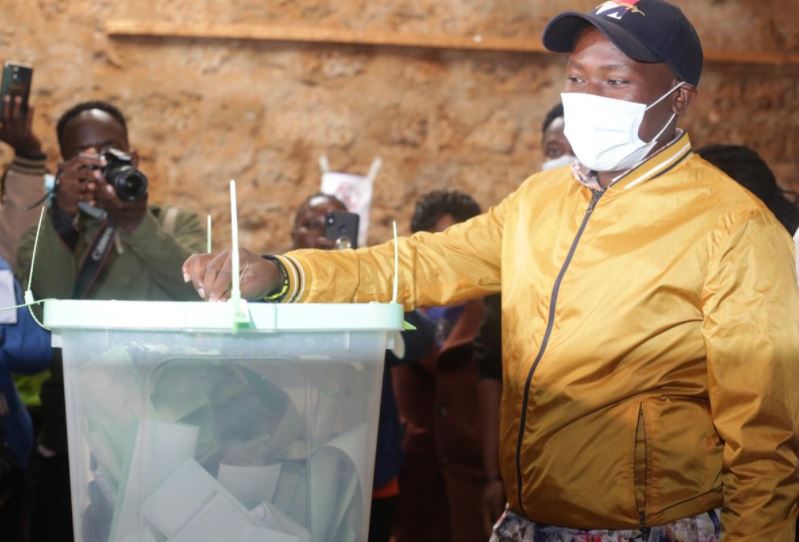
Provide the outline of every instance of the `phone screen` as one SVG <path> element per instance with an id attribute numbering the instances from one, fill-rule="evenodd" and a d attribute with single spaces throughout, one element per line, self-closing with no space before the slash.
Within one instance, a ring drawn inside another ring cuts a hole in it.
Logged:
<path id="1" fill-rule="evenodd" d="M 4 96 L 9 95 L 14 100 L 16 96 L 21 96 L 21 109 L 23 113 L 27 113 L 29 97 L 32 79 L 33 68 L 29 65 L 17 62 L 7 61 L 4 65 L 2 77 L 2 82 L 0 90 L 0 96 Z"/>

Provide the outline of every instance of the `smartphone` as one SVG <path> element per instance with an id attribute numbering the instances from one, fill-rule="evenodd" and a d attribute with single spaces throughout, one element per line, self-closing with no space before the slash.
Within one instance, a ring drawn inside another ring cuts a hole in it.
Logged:
<path id="1" fill-rule="evenodd" d="M 358 235 L 359 229 L 359 214 L 342 211 L 331 211 L 326 216 L 326 222 L 325 237 L 335 242 L 336 249 L 357 248 Z"/>
<path id="2" fill-rule="evenodd" d="M 29 97 L 31 86 L 33 70 L 32 66 L 23 63 L 12 61 L 5 61 L 0 86 L 0 96 L 10 95 L 13 102 L 17 95 L 21 97 L 21 112 L 27 115 Z"/>

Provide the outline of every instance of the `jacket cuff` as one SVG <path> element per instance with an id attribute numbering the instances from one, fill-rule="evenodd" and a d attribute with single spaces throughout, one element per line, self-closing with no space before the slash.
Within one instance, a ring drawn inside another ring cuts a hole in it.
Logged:
<path id="1" fill-rule="evenodd" d="M 306 275 L 301 263 L 292 256 L 270 256 L 268 259 L 272 260 L 282 266 L 288 280 L 288 289 L 286 293 L 280 301 L 284 303 L 294 303 L 303 301 L 305 293 L 305 279 Z"/>
<path id="2" fill-rule="evenodd" d="M 9 168 L 23 175 L 42 176 L 46 173 L 46 156 L 43 152 L 40 156 L 23 156 L 19 154 L 16 154 Z"/>

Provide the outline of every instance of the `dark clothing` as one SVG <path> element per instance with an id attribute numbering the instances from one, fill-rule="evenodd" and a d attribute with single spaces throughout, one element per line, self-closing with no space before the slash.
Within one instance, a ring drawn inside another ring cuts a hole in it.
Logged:
<path id="1" fill-rule="evenodd" d="M 502 380 L 502 347 L 501 324 L 501 294 L 485 297 L 485 315 L 474 343 L 474 356 L 481 379 Z"/>
<path id="2" fill-rule="evenodd" d="M 478 370 L 473 358 L 473 341 L 483 317 L 483 300 L 473 300 L 461 306 L 433 312 L 443 315 L 435 323 L 440 345 L 420 363 L 394 368 L 395 388 L 398 404 L 405 428 L 404 447 L 405 458 L 399 480 L 400 488 L 395 535 L 398 542 L 484 542 L 480 506 L 484 478 L 477 394 Z"/>
<path id="3" fill-rule="evenodd" d="M 379 488 L 387 484 L 399 474 L 402 458 L 401 444 L 402 440 L 402 430 L 399 413 L 394 393 L 392 378 L 392 368 L 404 364 L 418 361 L 431 350 L 434 345 L 434 324 L 417 311 L 405 313 L 405 320 L 417 329 L 402 332 L 405 348 L 405 356 L 401 359 L 397 358 L 390 350 L 386 355 L 386 361 L 383 377 L 373 487 Z"/>
<path id="4" fill-rule="evenodd" d="M 30 526 L 30 542 L 65 542 L 73 540 L 73 528 L 71 508 L 69 461 L 67 455 L 58 455 L 47 459 L 39 453 L 35 453 L 31 461 L 31 476 L 34 486 L 33 520 Z"/>
<path id="5" fill-rule="evenodd" d="M 385 486 L 399 475 L 403 457 L 402 450 L 402 430 L 399 413 L 393 389 L 392 368 L 403 364 L 419 361 L 434 345 L 434 324 L 417 311 L 404 314 L 406 321 L 417 328 L 402 333 L 406 353 L 401 360 L 390 351 L 386 354 L 383 378 L 376 451 L 373 488 L 377 489 Z M 371 505 L 369 536 L 369 542 L 388 542 L 392 532 L 397 503 L 397 496 L 381 498 L 372 498 Z"/>
<path id="6" fill-rule="evenodd" d="M 368 538 L 368 542 L 389 542 L 392 533 L 397 504 L 397 497 L 390 497 L 386 498 L 372 498 L 370 517 L 370 524 Z"/>

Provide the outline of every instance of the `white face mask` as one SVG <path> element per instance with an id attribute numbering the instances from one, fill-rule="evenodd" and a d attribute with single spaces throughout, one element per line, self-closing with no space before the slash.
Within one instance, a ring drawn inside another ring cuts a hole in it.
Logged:
<path id="1" fill-rule="evenodd" d="M 547 160 L 543 163 L 541 167 L 542 171 L 554 169 L 572 164 L 576 159 L 575 157 L 569 154 L 565 154 L 557 158 Z"/>
<path id="2" fill-rule="evenodd" d="M 646 112 L 670 95 L 685 83 L 681 82 L 649 106 L 639 103 L 582 93 L 561 93 L 565 122 L 564 133 L 579 161 L 591 170 L 599 172 L 620 171 L 629 169 L 641 162 L 651 151 L 676 116 L 673 113 L 668 122 L 650 142 L 645 142 L 640 139 L 638 133 Z"/>

